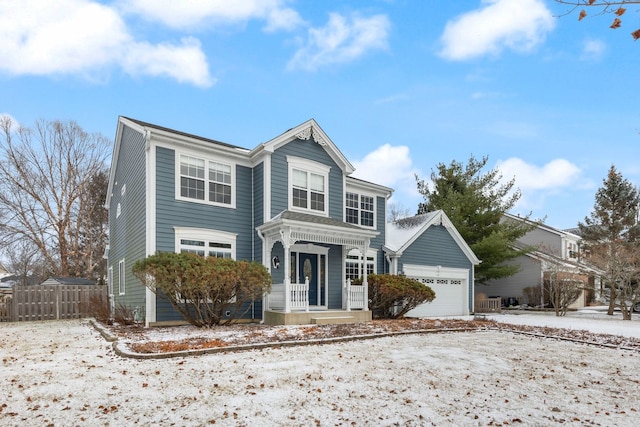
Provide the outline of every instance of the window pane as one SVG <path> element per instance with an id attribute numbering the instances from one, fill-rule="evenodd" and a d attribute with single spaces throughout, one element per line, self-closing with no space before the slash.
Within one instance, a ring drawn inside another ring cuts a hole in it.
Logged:
<path id="1" fill-rule="evenodd" d="M 231 186 L 222 184 L 211 183 L 209 191 L 209 200 L 218 203 L 231 204 Z"/>
<path id="2" fill-rule="evenodd" d="M 196 246 L 205 246 L 205 242 L 204 241 L 200 241 L 185 239 L 181 239 L 181 245 Z"/>
<path id="3" fill-rule="evenodd" d="M 313 191 L 324 193 L 324 176 L 319 175 L 311 173 L 310 176 L 310 189 Z"/>
<path id="4" fill-rule="evenodd" d="M 361 209 L 369 211 L 373 211 L 373 197 L 367 196 L 361 196 Z"/>
<path id="5" fill-rule="evenodd" d="M 347 208 L 346 211 L 346 222 L 349 223 L 354 224 L 358 224 L 358 211 L 357 209 Z"/>
<path id="6" fill-rule="evenodd" d="M 293 191 L 293 198 L 292 202 L 295 207 L 307 208 L 307 191 L 294 188 Z"/>
<path id="7" fill-rule="evenodd" d="M 299 170 L 294 169 L 293 172 L 293 186 L 295 187 L 302 188 L 306 189 L 308 187 L 307 182 L 307 173 Z"/>
<path id="8" fill-rule="evenodd" d="M 312 191 L 311 196 L 310 206 L 311 210 L 324 211 L 324 194 L 314 193 Z"/>
<path id="9" fill-rule="evenodd" d="M 181 192 L 180 190 L 181 197 L 192 198 L 202 200 L 204 200 L 204 181 L 198 180 L 197 179 L 181 177 Z"/>
<path id="10" fill-rule="evenodd" d="M 215 162 L 210 162 L 209 171 L 209 180 L 214 182 L 226 184 L 231 184 L 231 166 Z"/>
<path id="11" fill-rule="evenodd" d="M 347 192 L 345 195 L 345 206 L 351 208 L 358 208 L 358 194 L 352 193 Z"/>
<path id="12" fill-rule="evenodd" d="M 363 211 L 361 213 L 361 225 L 363 226 L 367 226 L 371 227 L 374 226 L 373 216 L 373 212 L 369 212 Z"/>
<path id="13" fill-rule="evenodd" d="M 191 157 L 187 156 L 181 156 L 181 165 L 180 169 L 181 171 L 181 175 L 189 176 L 195 178 L 204 179 L 204 160 Z"/>

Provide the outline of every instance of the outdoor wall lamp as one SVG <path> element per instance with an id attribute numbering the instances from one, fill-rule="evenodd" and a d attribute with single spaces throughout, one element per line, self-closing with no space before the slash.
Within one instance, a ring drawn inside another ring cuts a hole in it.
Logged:
<path id="1" fill-rule="evenodd" d="M 272 264 L 273 268 L 278 269 L 280 265 L 280 261 L 277 255 L 272 258 Z"/>

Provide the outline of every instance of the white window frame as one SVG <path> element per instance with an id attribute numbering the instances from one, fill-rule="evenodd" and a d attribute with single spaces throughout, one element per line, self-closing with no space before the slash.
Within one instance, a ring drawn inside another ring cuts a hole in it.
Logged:
<path id="1" fill-rule="evenodd" d="M 235 208 L 236 204 L 236 169 L 237 165 L 233 162 L 222 158 L 210 156 L 203 156 L 202 154 L 185 151 L 175 151 L 175 198 L 178 200 L 229 208 Z M 204 200 L 187 197 L 181 195 L 181 164 L 183 156 L 190 157 L 204 162 Z M 230 167 L 230 176 L 231 200 L 228 204 L 209 200 L 210 185 L 216 182 L 209 179 L 209 171 L 212 164 L 220 164 Z"/>
<path id="2" fill-rule="evenodd" d="M 329 208 L 329 174 L 331 167 L 311 160 L 292 156 L 287 156 L 288 168 L 288 205 L 290 210 L 307 213 L 311 213 L 317 215 L 328 216 Z M 293 205 L 293 182 L 294 170 L 302 171 L 307 173 L 307 182 L 310 183 L 310 174 L 314 174 L 323 177 L 324 183 L 324 210 L 311 209 L 311 198 L 310 196 L 311 190 L 309 186 L 307 190 L 308 195 L 307 200 L 308 204 L 307 208 L 298 207 Z"/>
<path id="3" fill-rule="evenodd" d="M 345 255 L 345 266 L 344 264 L 345 280 L 347 277 L 347 263 L 358 264 L 358 268 L 359 274 L 357 278 L 363 277 L 364 270 L 363 267 L 364 263 L 362 253 L 357 249 L 352 249 Z M 371 271 L 366 274 L 377 274 L 377 250 L 369 249 L 367 253 L 366 259 L 366 265 L 371 265 L 372 267 Z"/>
<path id="4" fill-rule="evenodd" d="M 174 227 L 175 241 L 175 252 L 180 253 L 186 246 L 181 243 L 182 239 L 187 240 L 200 241 L 204 242 L 203 252 L 204 250 L 205 257 L 209 256 L 209 243 L 215 243 L 230 244 L 231 246 L 229 253 L 231 254 L 230 258 L 236 260 L 236 246 L 237 234 L 216 230 L 198 228 L 180 227 Z"/>
<path id="5" fill-rule="evenodd" d="M 126 271 L 125 267 L 126 267 L 124 259 L 121 259 L 118 264 L 118 275 L 119 279 L 118 288 L 119 295 L 125 295 L 126 289 Z"/>
<path id="6" fill-rule="evenodd" d="M 231 245 L 230 252 L 230 258 L 234 260 L 236 259 L 236 246 L 237 234 L 216 230 L 198 228 L 180 227 L 174 227 L 175 241 L 175 252 L 180 253 L 185 246 L 181 241 L 185 240 L 204 241 L 204 256 L 206 257 L 210 256 L 208 250 L 210 242 L 229 244 Z M 230 304 L 235 303 L 235 297 L 227 302 Z"/>
<path id="7" fill-rule="evenodd" d="M 347 222 L 347 209 L 352 209 L 357 210 L 358 223 L 348 223 L 356 225 L 366 228 L 372 229 L 376 229 L 376 225 L 377 197 L 373 194 L 363 193 L 351 190 L 346 190 L 344 194 L 344 221 Z M 362 213 L 364 210 L 362 208 L 362 197 L 367 197 L 372 198 L 372 206 L 373 210 L 371 211 L 366 210 L 365 212 L 371 212 L 373 216 L 373 225 L 366 225 L 362 224 Z M 356 208 L 347 205 L 347 195 L 348 193 L 356 195 L 358 199 Z"/>

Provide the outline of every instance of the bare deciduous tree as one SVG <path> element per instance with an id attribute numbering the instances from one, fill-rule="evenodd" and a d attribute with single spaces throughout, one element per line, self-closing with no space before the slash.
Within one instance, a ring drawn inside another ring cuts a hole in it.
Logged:
<path id="1" fill-rule="evenodd" d="M 595 15 L 600 15 L 611 14 L 615 15 L 610 25 L 610 29 L 617 29 L 621 27 L 623 18 L 622 17 L 627 11 L 626 5 L 640 4 L 640 0 L 621 0 L 617 1 L 597 0 L 556 0 L 557 3 L 570 6 L 570 7 L 566 14 L 578 13 L 578 20 L 580 21 L 589 15 L 586 9 L 592 9 L 596 11 Z M 637 29 L 631 33 L 632 37 L 637 41 L 640 37 L 640 29 Z M 577 12 L 579 8 L 581 10 Z"/>
<path id="2" fill-rule="evenodd" d="M 87 256 L 94 257 L 95 249 L 86 251 L 86 240 L 89 236 L 90 222 L 95 215 L 102 215 L 95 211 L 95 204 L 91 200 L 95 193 L 94 180 L 105 172 L 110 143 L 103 135 L 86 133 L 75 121 L 38 121 L 33 128 L 21 127 L 13 130 L 11 118 L 0 116 L 0 245 L 7 247 L 23 240 L 37 248 L 51 274 L 61 276 L 93 276 L 94 260 L 86 266 Z M 92 239 L 101 237 L 92 235 Z"/>

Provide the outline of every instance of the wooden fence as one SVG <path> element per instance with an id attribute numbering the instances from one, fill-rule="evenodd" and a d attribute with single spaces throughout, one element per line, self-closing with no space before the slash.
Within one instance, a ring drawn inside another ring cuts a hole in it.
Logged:
<path id="1" fill-rule="evenodd" d="M 50 320 L 81 318 L 90 316 L 90 301 L 93 297 L 107 299 L 107 287 L 102 285 L 38 285 L 36 286 L 14 286 L 11 296 L 5 296 L 0 302 L 0 321 L 27 321 Z"/>
<path id="2" fill-rule="evenodd" d="M 495 298 L 477 299 L 474 302 L 474 313 L 482 313 L 501 312 L 501 300 L 500 296 Z"/>

